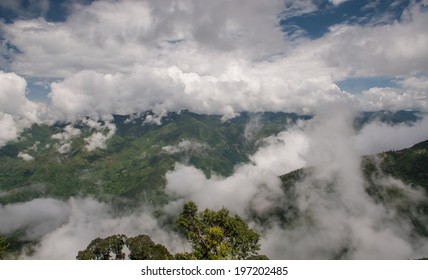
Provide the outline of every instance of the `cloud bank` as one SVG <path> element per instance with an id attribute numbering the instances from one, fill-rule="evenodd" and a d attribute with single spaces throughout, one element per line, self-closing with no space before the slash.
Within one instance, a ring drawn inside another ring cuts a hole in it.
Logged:
<path id="1" fill-rule="evenodd" d="M 0 228 L 0 234 L 8 234 L 20 229 L 24 232 L 23 240 L 39 241 L 35 253 L 31 255 L 23 255 L 22 258 L 41 259 L 75 259 L 78 251 L 84 249 L 93 239 L 121 233 L 130 236 L 145 234 L 149 235 L 155 242 L 165 244 L 172 252 L 180 252 L 184 250 L 186 245 L 177 235 L 162 228 L 158 222 L 151 214 L 150 209 L 142 209 L 131 214 L 119 216 L 114 214 L 111 206 L 89 198 L 82 199 L 70 198 L 67 202 L 53 199 L 36 199 L 30 202 L 0 206 L 0 214 L 2 221 Z"/>
<path id="2" fill-rule="evenodd" d="M 367 195 L 361 168 L 361 143 L 365 143 L 369 134 L 366 130 L 356 136 L 352 128 L 353 114 L 352 107 L 338 110 L 328 106 L 320 109 L 313 120 L 267 139 L 266 145 L 251 157 L 251 163 L 236 167 L 233 175 L 227 178 L 216 176 L 208 178 L 199 170 L 191 166 L 177 165 L 175 169 L 166 174 L 167 181 L 166 190 L 172 201 L 164 208 L 167 213 L 176 213 L 184 201 L 193 200 L 202 208 L 206 207 L 214 209 L 225 207 L 247 219 L 262 232 L 262 251 L 273 259 L 329 259 L 333 258 L 356 259 L 402 259 L 419 257 L 425 254 L 428 249 L 428 242 L 414 235 L 411 225 L 407 219 L 399 216 L 395 210 L 376 202 Z M 312 167 L 305 178 L 296 183 L 296 192 L 292 194 L 283 190 L 278 176 L 302 167 Z M 298 220 L 285 225 L 273 215 L 280 209 L 286 213 L 289 205 L 295 205 L 298 210 Z M 386 132 L 404 135 L 413 127 L 385 127 L 385 131 L 379 130 L 373 134 L 384 136 Z M 416 201 L 427 194 L 414 190 L 395 179 L 395 184 L 409 192 L 409 199 Z M 391 178 L 385 178 L 378 182 L 385 188 L 392 185 Z M 269 217 L 269 222 L 263 223 L 253 217 Z M 376 149 L 385 148 L 387 143 L 377 143 Z M 401 144 L 400 136 L 395 144 Z M 419 125 L 425 125 L 426 121 L 422 121 Z"/>
<path id="3" fill-rule="evenodd" d="M 1 52 L 8 60 L 2 62 L 2 68 L 11 70 L 0 73 L 1 126 L 14 128 L 1 131 L 0 144 L 16 138 L 25 123 L 40 121 L 75 121 L 88 117 L 97 120 L 112 114 L 129 114 L 147 111 L 160 115 L 168 111 L 176 112 L 185 109 L 198 113 L 225 115 L 225 119 L 233 117 L 239 112 L 284 111 L 311 113 L 320 105 L 333 102 L 351 102 L 361 110 L 398 109 L 416 109 L 426 111 L 428 107 L 426 77 L 428 58 L 425 48 L 428 38 L 425 2 L 411 2 L 398 20 L 381 25 L 352 25 L 344 23 L 329 27 L 330 31 L 320 38 L 311 40 L 303 34 L 292 36 L 282 30 L 288 26 L 280 26 L 281 20 L 310 13 L 321 9 L 311 1 L 231 1 L 217 1 L 207 4 L 197 0 L 187 1 L 142 1 L 124 0 L 120 1 L 95 1 L 86 5 L 76 2 L 69 4 L 68 16 L 62 22 L 49 22 L 42 18 L 18 19 L 11 23 L 1 23 L 0 28 L 3 38 Z M 351 94 L 338 88 L 337 82 L 355 77 L 390 77 L 399 81 L 397 88 L 373 88 L 358 94 Z M 51 84 L 47 104 L 40 104 L 30 101 L 25 94 L 31 90 L 23 77 L 58 79 Z M 6 2 L 10 9 L 20 8 Z M 345 1 L 331 1 L 336 5 Z"/>

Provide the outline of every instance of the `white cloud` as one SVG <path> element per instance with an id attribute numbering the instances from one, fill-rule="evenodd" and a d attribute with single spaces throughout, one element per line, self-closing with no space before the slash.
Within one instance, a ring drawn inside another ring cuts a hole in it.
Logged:
<path id="1" fill-rule="evenodd" d="M 275 259 L 302 259 L 314 258 L 321 259 L 339 257 L 355 259 L 402 259 L 418 257 L 428 248 L 426 242 L 412 235 L 411 225 L 394 211 L 374 202 L 365 192 L 360 166 L 361 138 L 365 144 L 373 142 L 362 134 L 356 136 L 352 129 L 353 113 L 355 109 L 343 104 L 336 103 L 318 108 L 316 117 L 278 134 L 265 139 L 257 152 L 250 157 L 250 163 L 236 166 L 233 176 L 227 177 L 213 175 L 209 178 L 201 171 L 192 166 L 177 164 L 175 169 L 166 173 L 166 192 L 171 198 L 164 211 L 175 218 L 185 200 L 193 200 L 202 208 L 218 209 L 224 206 L 248 220 L 251 226 L 262 232 L 262 252 Z M 33 259 L 71 259 L 93 239 L 123 232 L 128 235 L 149 234 L 157 242 L 162 243 L 175 252 L 183 250 L 180 238 L 159 226 L 154 218 L 146 214 L 147 210 L 138 211 L 126 216 L 113 216 L 110 206 L 90 199 L 71 199 L 66 202 L 49 199 L 39 199 L 27 203 L 6 205 L 0 208 L 0 214 L 6 221 L 0 224 L 0 234 L 7 234 L 22 228 L 27 239 L 41 240 Z M 296 193 L 289 197 L 282 189 L 278 176 L 305 166 L 313 166 L 310 176 L 297 183 Z M 279 209 L 286 209 L 289 204 L 296 204 L 301 220 L 285 228 L 274 217 L 273 213 Z M 425 195 L 392 178 L 378 177 L 378 182 L 385 187 L 396 186 L 404 191 L 410 201 L 419 201 Z M 103 130 L 106 126 L 88 119 L 86 124 L 96 130 Z M 404 126 L 397 131 L 388 127 L 390 134 L 404 135 L 408 132 Z M 268 223 L 261 223 L 256 217 L 267 217 L 272 217 Z M 418 123 L 411 129 L 427 131 Z M 189 144 L 183 141 L 181 149 L 185 151 Z M 386 128 L 377 134 L 384 135 Z"/>
<path id="2" fill-rule="evenodd" d="M 0 112 L 0 147 L 4 146 L 9 141 L 17 139 L 19 131 L 18 130 L 16 126 L 16 124 L 12 116 L 8 114 L 5 114 Z"/>
<path id="3" fill-rule="evenodd" d="M 278 49 L 282 44 L 282 35 L 277 23 L 276 16 L 284 4 L 278 0 L 266 2 L 254 1 L 218 1 L 207 3 L 196 0 L 192 1 L 137 1 L 128 0 L 119 2 L 113 1 L 96 1 L 89 5 L 76 5 L 65 23 L 49 23 L 42 19 L 21 20 L 9 25 L 3 25 L 3 29 L 14 45 L 23 52 L 15 58 L 14 70 L 31 75 L 66 76 L 88 68 L 99 72 L 128 70 L 134 63 L 143 64 L 157 60 L 159 55 L 164 55 L 167 50 L 159 47 L 163 44 L 170 47 L 169 51 L 175 52 L 174 44 L 167 42 L 181 40 L 193 42 L 196 48 L 183 50 L 191 53 L 202 51 L 210 52 L 235 50 L 237 46 L 246 48 L 246 52 L 254 55 L 267 54 Z"/>
<path id="4" fill-rule="evenodd" d="M 391 126 L 378 122 L 374 122 L 367 125 L 355 136 L 356 147 L 360 153 L 367 155 L 392 150 L 397 150 L 407 148 L 417 143 L 428 139 L 428 118 L 425 116 L 422 120 L 410 126 L 402 124 L 403 125 Z"/>
<path id="5" fill-rule="evenodd" d="M 173 200 L 177 200 L 166 207 L 168 212 L 176 213 L 182 202 L 187 199 L 193 200 L 202 208 L 219 209 L 224 206 L 243 216 L 247 216 L 250 211 L 265 212 L 279 205 L 283 199 L 278 176 L 304 166 L 306 161 L 301 156 L 306 152 L 308 139 L 298 131 L 294 132 L 284 132 L 266 139 L 265 145 L 251 157 L 251 163 L 240 166 L 237 166 L 233 176 L 225 178 L 214 175 L 209 179 L 205 177 L 204 173 L 194 167 L 177 164 L 174 171 L 167 172 L 166 177 L 167 181 L 166 192 Z"/>
<path id="6" fill-rule="evenodd" d="M 331 28 L 331 32 L 316 42 L 322 47 L 319 51 L 326 63 L 331 66 L 339 69 L 352 76 L 398 76 L 413 75 L 419 72 L 427 72 L 428 56 L 425 51 L 425 47 L 428 42 L 428 32 L 425 27 L 428 23 L 428 18 L 420 5 L 416 4 L 409 8 L 406 14 L 402 17 L 401 21 L 396 21 L 390 24 L 374 26 L 340 25 Z"/>
<path id="7" fill-rule="evenodd" d="M 9 204 L 0 206 L 0 211 L 2 219 L 2 223 L 0 225 L 0 234 L 4 235 L 12 233 L 20 229 L 25 229 L 25 239 L 34 240 L 40 238 L 54 229 L 60 226 L 67 221 L 67 214 L 69 214 L 69 210 L 63 202 L 56 200 L 47 198 L 45 199 L 36 199 L 25 203 Z"/>
<path id="8" fill-rule="evenodd" d="M 167 181 L 166 192 L 170 195 L 172 200 L 165 208 L 167 212 L 174 214 L 185 200 L 193 200 L 202 208 L 217 209 L 224 206 L 249 220 L 251 225 L 262 232 L 262 252 L 274 259 L 325 259 L 338 258 L 363 259 L 402 259 L 419 257 L 428 247 L 427 242 L 414 236 L 407 220 L 400 217 L 394 211 L 374 202 L 365 191 L 365 186 L 360 167 L 360 155 L 356 145 L 352 125 L 354 109 L 343 104 L 334 103 L 318 109 L 316 117 L 302 126 L 267 139 L 267 143 L 251 158 L 252 163 L 236 167 L 233 175 L 226 178 L 214 176 L 208 179 L 201 171 L 189 166 L 177 165 L 175 170 L 166 174 Z M 304 166 L 313 167 L 307 177 L 296 184 L 296 193 L 290 197 L 281 189 L 278 176 Z M 296 204 L 300 218 L 285 227 L 270 214 L 278 208 L 286 209 L 289 204 Z M 419 201 L 424 194 L 412 189 L 396 181 L 401 189 L 406 189 L 410 200 Z M 269 215 L 269 223 L 259 224 L 253 216 Z M 388 185 L 391 179 L 385 179 L 383 185 Z"/>
<path id="9" fill-rule="evenodd" d="M 0 147 L 4 145 L 9 141 L 18 139 L 17 138 L 24 128 L 31 126 L 32 123 L 40 121 L 40 116 L 43 115 L 45 106 L 28 100 L 25 94 L 27 83 L 23 78 L 13 73 L 6 73 L 0 70 Z"/>
<path id="10" fill-rule="evenodd" d="M 350 0 L 329 0 L 329 2 L 335 5 L 338 5 L 348 1 Z"/>
<path id="11" fill-rule="evenodd" d="M 43 259 L 75 259 L 79 250 L 83 250 L 94 239 L 98 237 L 105 237 L 115 234 L 124 234 L 131 236 L 142 234 L 148 234 L 155 242 L 163 244 L 173 252 L 183 251 L 183 242 L 176 234 L 169 232 L 161 227 L 155 218 L 150 215 L 150 209 L 141 209 L 130 215 L 123 216 L 113 215 L 111 206 L 89 198 L 83 199 L 70 198 L 67 202 L 53 199 L 37 199 L 30 202 L 0 206 L 0 212 L 2 219 L 0 226 L 0 234 L 4 235 L 19 230 L 23 231 L 25 240 L 39 241 L 36 251 L 32 256 L 23 255 L 22 258 Z"/>
<path id="12" fill-rule="evenodd" d="M 111 138 L 115 134 L 116 130 L 116 128 L 115 124 L 111 123 L 105 123 L 104 125 L 100 125 L 100 124 L 89 119 L 85 123 L 91 127 L 96 129 L 96 132 L 95 132 L 88 137 L 84 139 L 86 143 L 85 147 L 89 152 L 93 151 L 97 149 L 105 149 L 107 140 Z"/>
<path id="13" fill-rule="evenodd" d="M 422 93 L 426 93 L 428 90 L 428 77 L 421 76 L 423 77 L 408 77 L 399 81 L 399 84 L 405 89 L 415 92 Z"/>
<path id="14" fill-rule="evenodd" d="M 385 109 L 394 111 L 399 110 L 419 110 L 426 111 L 428 108 L 428 96 L 426 92 L 418 91 L 410 91 L 405 89 L 395 88 L 384 88 L 374 87 L 359 94 L 353 97 L 356 103 L 360 105 L 360 109 L 368 111 L 385 110 Z"/>
<path id="15" fill-rule="evenodd" d="M 57 148 L 57 151 L 62 154 L 66 154 L 70 152 L 71 146 L 71 142 L 74 138 L 78 137 L 81 133 L 80 129 L 75 128 L 70 124 L 65 127 L 63 132 L 52 135 L 51 138 L 54 139 L 59 140 L 59 144 Z"/>
<path id="16" fill-rule="evenodd" d="M 38 104 L 28 100 L 25 94 L 27 83 L 25 79 L 19 76 L 14 73 L 6 73 L 0 70 L 0 112 L 13 115 L 20 118 L 35 122 L 39 119 Z"/>
<path id="17" fill-rule="evenodd" d="M 192 155 L 197 154 L 202 154 L 211 149 L 209 145 L 205 143 L 201 143 L 197 141 L 192 141 L 184 139 L 183 139 L 177 144 L 172 146 L 170 145 L 164 146 L 162 147 L 162 151 L 168 154 L 181 154 L 185 161 L 188 161 Z"/>
<path id="18" fill-rule="evenodd" d="M 66 78 L 51 85 L 49 117 L 55 120 L 75 120 L 87 116 L 96 119 L 111 113 L 124 114 L 152 110 L 159 116 L 165 112 L 186 109 L 199 113 L 222 114 L 226 119 L 235 116 L 238 111 L 285 111 L 312 112 L 319 104 L 351 99 L 365 109 L 427 108 L 426 92 L 414 92 L 408 86 L 413 74 L 427 70 L 427 56 L 424 47 L 428 39 L 426 17 L 419 4 L 412 4 L 401 20 L 389 24 L 374 26 L 338 25 L 323 37 L 312 41 L 306 38 L 289 38 L 280 30 L 279 19 L 313 11 L 318 8 L 310 1 L 246 1 L 244 6 L 240 1 L 217 1 L 203 4 L 199 1 L 97 1 L 87 5 L 74 5 L 66 22 L 47 22 L 43 19 L 21 20 L 1 26 L 7 40 L 22 51 L 13 57 L 11 68 L 21 74 Z M 408 77 L 402 89 L 371 89 L 358 98 L 342 92 L 334 83 L 352 76 L 390 76 Z"/>
<path id="19" fill-rule="evenodd" d="M 33 159 L 35 158 L 30 155 L 26 153 L 19 152 L 17 156 L 20 158 L 21 158 L 25 161 L 30 161 L 35 160 Z"/>

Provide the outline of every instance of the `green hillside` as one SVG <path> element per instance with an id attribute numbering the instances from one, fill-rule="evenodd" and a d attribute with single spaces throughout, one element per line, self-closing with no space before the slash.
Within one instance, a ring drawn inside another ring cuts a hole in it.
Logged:
<path id="1" fill-rule="evenodd" d="M 85 196 L 90 195 L 105 201 L 120 201 L 124 198 L 137 204 L 147 202 L 153 205 L 161 205 L 166 202 L 164 190 L 166 172 L 173 169 L 176 162 L 192 165 L 202 170 L 208 177 L 213 173 L 225 176 L 231 175 L 236 164 L 247 162 L 250 155 L 257 151 L 260 139 L 279 133 L 299 120 L 306 120 L 312 117 L 293 113 L 277 113 L 269 112 L 254 114 L 244 112 L 232 119 L 223 122 L 219 115 L 202 115 L 184 111 L 180 113 L 170 113 L 163 117 L 161 125 L 145 122 L 150 112 L 138 115 L 126 116 L 115 115 L 113 120 L 116 130 L 112 137 L 107 140 L 105 148 L 88 151 L 85 147 L 88 137 L 98 131 L 105 135 L 109 132 L 106 128 L 97 129 L 84 120 L 74 124 L 58 123 L 53 125 L 35 124 L 23 132 L 18 140 L 10 143 L 0 149 L 0 204 L 28 201 L 40 197 L 51 197 L 65 199 L 72 196 Z M 426 162 L 419 149 L 411 155 L 396 153 L 386 153 L 383 168 L 385 172 L 392 172 L 407 182 L 427 186 Z M 418 118 L 418 112 L 400 112 L 366 112 L 357 117 L 356 122 L 361 124 L 376 119 L 391 123 L 415 122 Z M 69 146 L 67 152 L 63 153 L 57 151 L 63 143 L 59 137 L 52 136 L 64 132 L 68 127 L 80 132 L 66 141 Z M 34 160 L 23 160 L 23 154 Z M 97 125 L 103 127 L 104 123 L 100 121 Z"/>
<path id="2" fill-rule="evenodd" d="M 18 141 L 9 144 L 0 149 L 0 204 L 28 201 L 40 197 L 67 198 L 71 196 L 84 196 L 91 195 L 103 200 L 119 200 L 123 198 L 129 198 L 137 204 L 143 201 L 158 205 L 166 202 L 163 190 L 166 172 L 173 169 L 176 162 L 181 162 L 193 165 L 202 170 L 209 176 L 214 173 L 226 176 L 231 174 L 236 164 L 248 161 L 248 156 L 257 150 L 257 140 L 284 130 L 287 124 L 291 124 L 300 118 L 307 118 L 295 114 L 277 113 L 267 113 L 256 116 L 264 124 L 255 130 L 251 139 L 245 138 L 245 127 L 254 116 L 249 114 L 245 114 L 224 123 L 219 116 L 194 114 L 186 111 L 179 114 L 172 113 L 162 119 L 162 125 L 144 123 L 145 115 L 130 118 L 130 116 L 113 116 L 117 132 L 106 142 L 106 148 L 89 151 L 85 148 L 85 139 L 96 131 L 84 123 L 78 123 L 72 126 L 80 130 L 81 134 L 71 139 L 69 152 L 62 154 L 58 152 L 59 139 L 53 139 L 52 135 L 63 132 L 67 124 L 45 125 L 34 125 L 23 133 Z M 18 156 L 21 152 L 35 158 L 27 162 Z M 181 142 L 187 145 L 168 153 L 165 147 L 179 147 Z"/>

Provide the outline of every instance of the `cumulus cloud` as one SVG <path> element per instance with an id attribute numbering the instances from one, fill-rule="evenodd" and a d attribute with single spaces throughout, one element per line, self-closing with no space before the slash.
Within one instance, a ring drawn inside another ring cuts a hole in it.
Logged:
<path id="1" fill-rule="evenodd" d="M 96 131 L 86 138 L 84 138 L 86 144 L 85 148 L 90 152 L 95 150 L 98 149 L 105 149 L 107 145 L 106 142 L 114 135 L 116 131 L 116 127 L 115 124 L 106 122 L 103 126 L 99 123 L 89 119 L 84 122 L 85 123 L 90 127 L 96 130 Z"/>
<path id="2" fill-rule="evenodd" d="M 40 104 L 38 104 L 27 99 L 26 94 L 27 83 L 25 79 L 19 76 L 14 73 L 6 73 L 0 70 L 0 112 L 12 115 L 16 118 L 24 119 L 31 122 L 35 122 L 39 120 L 40 108 L 39 109 Z"/>
<path id="3" fill-rule="evenodd" d="M 359 95 L 355 99 L 360 106 L 362 110 L 373 111 L 386 109 L 394 111 L 406 109 L 420 110 L 425 111 L 428 107 L 428 99 L 426 93 L 421 91 L 417 92 L 413 91 L 413 92 L 404 90 L 399 88 L 382 88 L 377 87 L 364 91 Z"/>
<path id="4" fill-rule="evenodd" d="M 235 50 L 238 46 L 255 55 L 277 51 L 282 44 L 282 35 L 277 23 L 276 14 L 283 9 L 283 1 L 278 0 L 266 2 L 254 1 L 219 1 L 207 4 L 200 1 L 140 1 L 126 0 L 124 1 L 96 1 L 88 5 L 74 4 L 66 23 L 50 23 L 41 18 L 30 20 L 19 20 L 2 28 L 12 43 L 22 51 L 22 55 L 17 55 L 13 65 L 15 70 L 31 75 L 65 76 L 85 69 L 100 70 L 125 70 L 135 63 L 144 64 L 168 50 L 158 50 L 161 45 L 172 46 L 188 41 L 196 43 L 196 48 L 188 51 L 199 52 L 199 46 L 210 52 Z M 31 46 L 34 42 L 39 43 L 37 48 Z M 57 58 L 52 61 L 52 54 Z M 81 58 L 76 62 L 75 57 Z"/>
<path id="5" fill-rule="evenodd" d="M 9 141 L 16 140 L 23 129 L 29 127 L 33 123 L 40 121 L 40 116 L 43 115 L 45 106 L 31 101 L 25 96 L 27 84 L 25 79 L 13 73 L 6 73 L 0 70 L 0 147 L 4 146 Z"/>
<path id="6" fill-rule="evenodd" d="M 49 119 L 73 121 L 88 116 L 95 119 L 107 114 L 128 114 L 150 110 L 154 112 L 154 120 L 158 122 L 158 116 L 166 112 L 187 109 L 198 113 L 223 114 L 227 120 L 242 111 L 280 111 L 313 112 L 320 104 L 335 101 L 351 100 L 364 109 L 427 109 L 426 91 L 420 90 L 424 76 L 412 81 L 413 74 L 426 72 L 427 56 L 424 47 L 428 38 L 425 13 L 419 3 L 412 3 L 398 22 L 376 26 L 338 25 L 331 28 L 330 32 L 315 41 L 303 37 L 291 38 L 281 30 L 278 20 L 314 11 L 318 8 L 312 1 L 245 1 L 245 6 L 239 1 L 216 1 L 208 4 L 197 1 L 126 1 L 96 1 L 87 5 L 71 5 L 70 14 L 64 22 L 48 22 L 43 18 L 20 20 L 0 26 L 6 41 L 20 50 L 12 57 L 10 68 L 21 75 L 63 78 L 51 84 L 49 115 Z M 381 76 L 406 77 L 400 89 L 372 89 L 356 97 L 340 90 L 334 82 L 356 76 Z M 33 108 L 21 112 L 30 112 L 33 120 L 37 114 Z M 413 90 L 418 83 L 418 91 Z"/>
<path id="7" fill-rule="evenodd" d="M 17 139 L 19 131 L 13 118 L 11 115 L 2 113 L 0 111 L 0 147 L 1 147 L 8 143 L 9 141 Z"/>
<path id="8" fill-rule="evenodd" d="M 428 89 L 428 77 L 421 76 L 419 77 L 407 77 L 399 81 L 399 83 L 403 88 L 412 92 L 421 93 L 425 92 L 426 93 Z"/>
<path id="9" fill-rule="evenodd" d="M 57 151 L 62 154 L 66 154 L 70 152 L 72 139 L 75 138 L 81 134 L 81 130 L 73 127 L 72 125 L 68 125 L 65 127 L 63 132 L 52 135 L 51 138 L 54 139 L 59 140 L 59 144 L 57 148 Z"/>
<path id="10" fill-rule="evenodd" d="M 428 56 L 424 50 L 424 46 L 428 43 L 428 33 L 425 27 L 428 23 L 426 13 L 420 4 L 410 5 L 400 21 L 396 21 L 391 24 L 375 26 L 341 25 L 333 26 L 328 34 L 317 42 L 321 46 L 330 48 L 318 50 L 329 65 L 356 76 L 401 76 L 428 71 L 427 66 Z"/>

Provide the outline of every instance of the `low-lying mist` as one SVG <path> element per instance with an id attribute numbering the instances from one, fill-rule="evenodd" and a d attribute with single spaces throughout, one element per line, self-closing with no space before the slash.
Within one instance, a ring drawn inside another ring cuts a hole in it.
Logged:
<path id="1" fill-rule="evenodd" d="M 287 130 L 264 139 L 257 152 L 250 156 L 250 162 L 236 166 L 233 175 L 224 177 L 215 174 L 207 178 L 204 172 L 193 166 L 177 163 L 174 170 L 167 172 L 165 191 L 170 200 L 162 210 L 167 218 L 175 218 L 185 201 L 192 200 L 201 208 L 219 209 L 224 207 L 246 219 L 252 227 L 261 232 L 262 253 L 273 259 L 398 259 L 417 258 L 428 254 L 428 240 L 416 236 L 410 222 L 391 208 L 377 202 L 366 193 L 364 177 L 361 168 L 361 155 L 406 147 L 428 138 L 428 118 L 423 119 L 412 126 L 403 125 L 391 126 L 379 123 L 368 124 L 357 132 L 353 129 L 354 109 L 344 106 L 328 106 L 320 108 L 313 119 L 299 122 Z M 11 234 L 19 230 L 23 239 L 39 242 L 31 256 L 23 254 L 21 258 L 46 259 L 74 259 L 78 251 L 83 249 L 95 238 L 120 233 L 128 235 L 149 234 L 155 242 L 163 244 L 173 252 L 183 251 L 188 246 L 173 230 L 162 225 L 153 215 L 153 209 L 143 206 L 130 215 L 116 215 L 110 205 L 88 198 L 74 198 L 64 201 L 47 198 L 23 203 L 0 206 L 0 235 Z M 297 182 L 292 197 L 284 190 L 279 176 L 304 167 L 311 167 L 306 177 Z M 291 204 L 295 206 L 300 217 L 288 225 L 274 216 L 266 222 L 266 216 Z M 377 178 L 386 188 L 392 180 L 407 192 L 409 201 L 426 198 L 426 194 L 416 188 L 411 189 L 403 183 L 389 177 Z"/>

